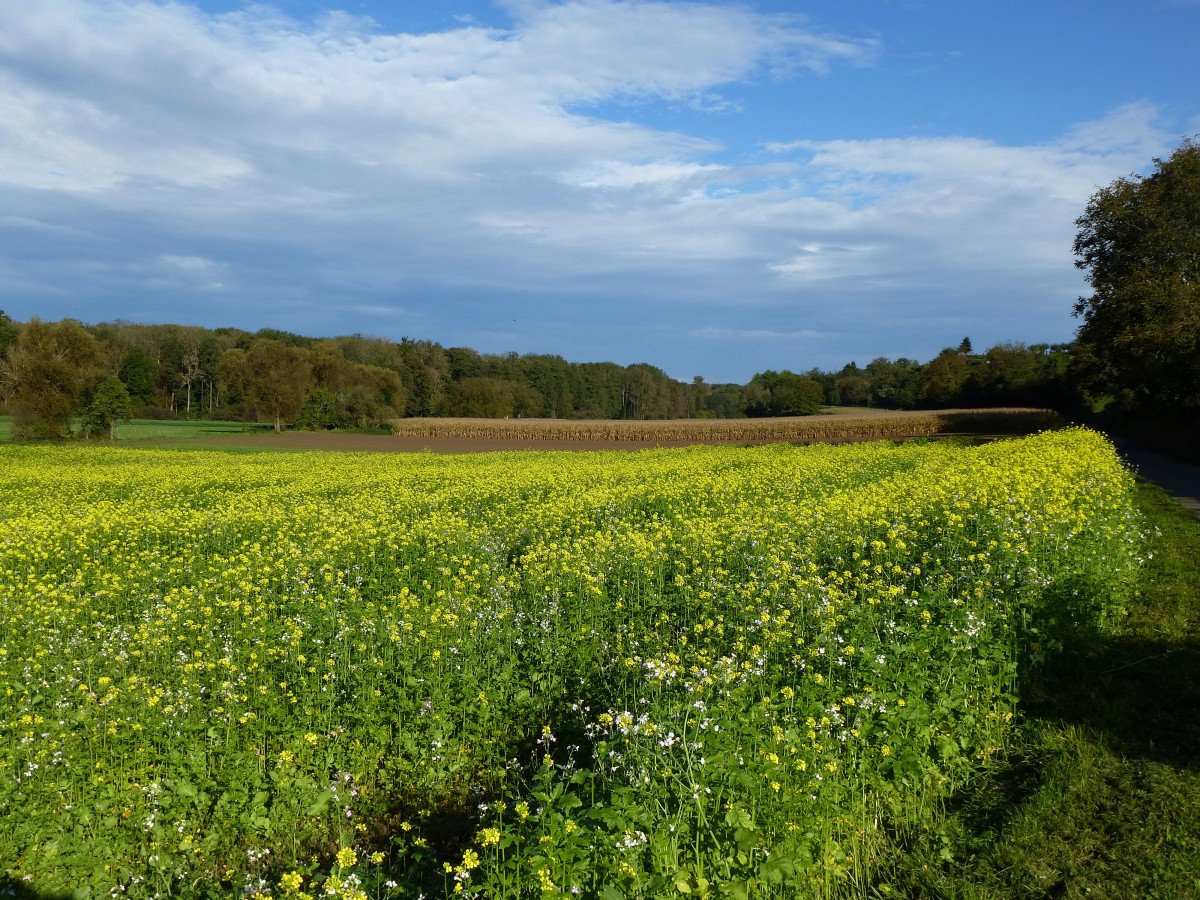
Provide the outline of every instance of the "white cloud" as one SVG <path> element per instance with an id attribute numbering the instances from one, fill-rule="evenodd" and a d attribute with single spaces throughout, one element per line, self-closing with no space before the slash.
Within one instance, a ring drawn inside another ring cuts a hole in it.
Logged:
<path id="1" fill-rule="evenodd" d="M 826 338 L 826 333 L 810 329 L 783 331 L 774 331 L 766 329 L 742 329 L 726 327 L 710 327 L 695 330 L 693 334 L 699 338 L 718 343 L 734 342 L 756 344 L 811 342 Z"/>
<path id="2" fill-rule="evenodd" d="M 436 34 L 378 34 L 350 17 L 328 18 L 316 26 L 301 26 L 261 6 L 214 18 L 181 4 L 100 0 L 43 0 L 0 7 L 0 106 L 7 181 L 43 188 L 101 192 L 141 181 L 210 188 L 248 178 L 286 189 L 288 175 L 304 183 L 334 179 L 356 164 L 394 177 L 471 179 L 481 166 L 562 167 L 596 159 L 651 160 L 668 151 L 685 153 L 701 146 L 692 139 L 567 113 L 570 104 L 633 95 L 680 98 L 749 76 L 774 60 L 821 71 L 837 61 L 859 62 L 869 55 L 871 46 L 807 32 L 793 20 L 714 4 L 588 1 L 530 7 L 511 33 L 469 26 Z M 313 158 L 335 163 L 331 173 L 299 167 Z"/>
<path id="3" fill-rule="evenodd" d="M 803 279 L 824 278 L 865 279 L 903 272 L 913 283 L 931 283 L 958 269 L 988 277 L 1018 269 L 1028 273 L 1062 271 L 1064 260 L 1069 262 L 1075 222 L 1089 196 L 1118 173 L 1142 166 L 1170 140 L 1157 125 L 1154 107 L 1141 104 L 1119 108 L 1103 120 L 1078 125 L 1061 139 L 1039 146 L 1007 146 L 991 141 L 960 137 L 809 141 L 773 145 L 771 149 L 785 158 L 795 155 L 795 189 L 831 201 L 839 213 L 798 228 L 809 244 L 771 267 L 781 275 Z"/>
<path id="4" fill-rule="evenodd" d="M 590 169 L 563 173 L 561 178 L 565 183 L 577 187 L 591 189 L 608 189 L 661 188 L 670 195 L 678 196 L 682 190 L 685 195 L 693 196 L 728 171 L 727 166 L 695 163 L 663 162 L 637 164 L 620 161 L 606 161 Z"/>
<path id="5" fill-rule="evenodd" d="M 873 41 L 853 41 L 804 29 L 795 17 L 754 14 L 742 7 L 709 3 L 615 2 L 608 0 L 575 0 L 559 4 L 530 4 L 521 8 L 522 25 L 513 49 L 521 58 L 517 68 L 524 69 L 525 60 L 536 60 L 539 68 L 525 73 L 560 100 L 598 100 L 621 94 L 648 94 L 678 98 L 761 71 L 801 69 L 824 74 L 837 62 L 860 64 L 870 61 L 878 47 Z"/>
<path id="6" fill-rule="evenodd" d="M 464 26 L 428 34 L 385 34 L 368 21 L 342 15 L 305 25 L 258 4 L 215 17 L 184 3 L 146 0 L 40 0 L 0 6 L 0 224 L 30 240 L 39 227 L 71 229 L 51 266 L 47 249 L 6 260 L 4 283 L 117 298 L 134 288 L 230 297 L 220 314 L 262 303 L 296 331 L 307 326 L 286 316 L 329 307 L 329 330 L 343 327 L 341 314 L 385 318 L 387 309 L 453 326 L 470 317 L 458 303 L 473 291 L 557 298 L 560 333 L 591 329 L 593 306 L 619 303 L 646 334 L 697 309 L 688 326 L 700 339 L 766 343 L 852 333 L 872 302 L 899 318 L 904 303 L 928 302 L 929 315 L 966 316 L 965 293 L 975 291 L 974 309 L 998 307 L 1017 292 L 1071 295 L 1079 281 L 1070 264 L 1071 223 L 1095 188 L 1145 164 L 1171 144 L 1150 104 L 1129 105 L 1041 145 L 1017 146 L 958 136 L 807 141 L 771 145 L 761 159 L 731 159 L 712 138 L 625 121 L 621 112 L 651 102 L 714 109 L 729 85 L 796 77 L 820 86 L 844 68 L 870 65 L 882 49 L 877 42 L 828 34 L 798 17 L 759 13 L 743 5 L 635 0 L 512 1 L 510 29 Z M 728 320 L 765 309 L 775 318 L 768 326 Z M 498 314 L 491 328 L 498 336 L 513 317 Z"/>
<path id="7" fill-rule="evenodd" d="M 169 268 L 189 273 L 209 273 L 219 266 L 211 260 L 197 256 L 164 254 L 159 257 L 160 262 Z"/>

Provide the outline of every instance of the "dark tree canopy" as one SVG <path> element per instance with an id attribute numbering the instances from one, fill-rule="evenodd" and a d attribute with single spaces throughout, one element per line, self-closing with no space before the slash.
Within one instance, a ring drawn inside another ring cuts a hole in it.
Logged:
<path id="1" fill-rule="evenodd" d="M 536 415 L 541 411 L 541 399 L 535 389 L 525 384 L 492 376 L 471 376 L 455 382 L 450 386 L 446 403 L 447 412 L 453 416 L 499 418 Z"/>
<path id="2" fill-rule="evenodd" d="M 138 347 L 133 347 L 126 351 L 121 360 L 119 374 L 131 399 L 142 405 L 147 405 L 153 402 L 156 388 L 156 364 L 154 359 Z"/>
<path id="3" fill-rule="evenodd" d="M 769 370 L 756 375 L 742 391 L 741 397 L 742 407 L 746 415 L 753 417 L 768 416 L 789 416 L 812 415 L 819 411 L 824 399 L 824 392 L 820 383 L 809 375 L 799 375 L 787 370 L 780 372 Z"/>
<path id="4" fill-rule="evenodd" d="M 1134 175 L 1119 179 L 1095 194 L 1077 223 L 1078 230 L 1074 245 L 1077 267 L 1085 270 L 1094 295 L 1078 300 L 1074 312 L 1084 320 L 1077 337 L 1080 348 L 1090 365 L 1092 378 L 1100 389 L 1122 396 L 1127 405 L 1135 407 L 1181 408 L 1200 413 L 1200 145 L 1188 139 L 1166 161 L 1155 160 L 1155 171 L 1145 177 Z"/>
<path id="5" fill-rule="evenodd" d="M 969 364 L 963 355 L 963 351 L 945 348 L 940 354 L 922 368 L 919 384 L 919 396 L 924 405 L 935 408 L 955 406 L 970 375 Z"/>
<path id="6" fill-rule="evenodd" d="M 0 360 L 4 359 L 7 355 L 8 350 L 16 341 L 19 334 L 18 328 L 11 318 L 5 314 L 4 310 L 0 310 Z"/>

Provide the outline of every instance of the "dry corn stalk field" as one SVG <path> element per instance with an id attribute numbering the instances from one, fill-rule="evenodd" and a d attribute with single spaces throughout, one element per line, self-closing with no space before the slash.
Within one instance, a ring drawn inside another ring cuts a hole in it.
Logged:
<path id="1" fill-rule="evenodd" d="M 417 418 L 392 420 L 394 436 L 432 438 L 466 438 L 509 441 L 566 441 L 590 443 L 726 443 L 796 442 L 904 438 L 924 435 L 1028 433 L 1062 425 L 1061 416 L 1047 409 L 1006 409 L 915 411 L 847 410 L 813 416 L 760 419 L 693 419 L 646 421 L 611 420 Z"/>

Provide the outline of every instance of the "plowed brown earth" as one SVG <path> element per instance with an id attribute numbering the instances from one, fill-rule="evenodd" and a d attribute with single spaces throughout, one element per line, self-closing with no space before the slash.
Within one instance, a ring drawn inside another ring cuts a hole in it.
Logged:
<path id="1" fill-rule="evenodd" d="M 320 450 L 362 452 L 400 452 L 469 453 L 535 450 L 567 450 L 578 451 L 601 450 L 631 450 L 685 446 L 698 442 L 617 441 L 523 440 L 464 437 L 426 437 L 354 434 L 327 432 L 288 432 L 283 434 L 241 435 L 204 439 L 206 445 L 297 450 Z"/>

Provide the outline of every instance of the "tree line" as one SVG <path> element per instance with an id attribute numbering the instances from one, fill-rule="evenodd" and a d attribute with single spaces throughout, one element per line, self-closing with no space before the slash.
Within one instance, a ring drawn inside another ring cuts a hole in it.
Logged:
<path id="1" fill-rule="evenodd" d="M 827 405 L 873 406 L 892 409 L 993 405 L 1061 406 L 1070 400 L 1066 374 L 1071 354 L 1069 346 L 1004 344 L 974 355 L 967 340 L 923 365 L 912 360 L 879 358 L 861 368 L 853 362 L 836 372 L 765 371 L 744 384 L 709 384 L 699 377 L 682 383 L 651 364 L 573 363 L 554 355 L 482 354 L 470 349 L 405 338 L 398 342 L 359 335 L 315 339 L 282 331 L 120 323 L 89 325 L 73 320 L 15 322 L 0 310 L 0 401 L 24 437 L 65 437 L 73 419 L 82 419 L 89 431 L 102 432 L 118 420 L 135 417 L 245 420 L 308 429 L 385 427 L 389 420 L 405 416 L 534 417 L 589 419 L 644 419 L 808 415 Z"/>

